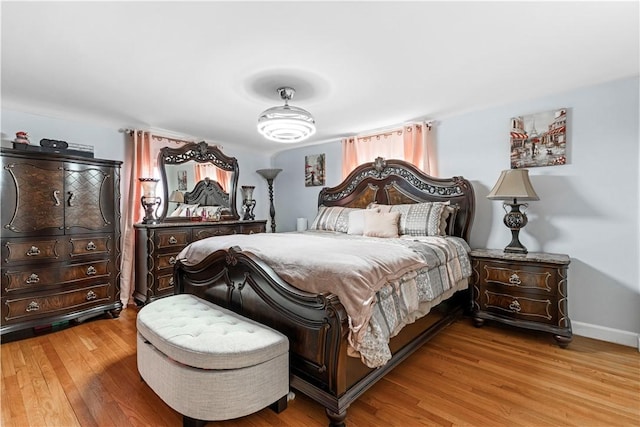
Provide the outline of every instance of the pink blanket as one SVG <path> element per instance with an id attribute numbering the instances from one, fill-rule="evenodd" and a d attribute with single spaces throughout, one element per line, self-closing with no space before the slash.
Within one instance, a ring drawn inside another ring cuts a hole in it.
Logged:
<path id="1" fill-rule="evenodd" d="M 350 326 L 349 342 L 356 351 L 366 331 L 366 326 L 371 316 L 376 293 L 381 287 L 411 271 L 428 266 L 424 257 L 393 239 L 367 238 L 342 234 L 336 239 L 336 233 L 260 233 L 262 234 L 218 236 L 194 242 L 183 250 L 178 256 L 187 264 L 197 264 L 209 254 L 217 250 L 237 246 L 243 250 L 255 254 L 271 267 L 282 279 L 302 290 L 315 293 L 332 293 L 338 296 L 349 316 Z"/>

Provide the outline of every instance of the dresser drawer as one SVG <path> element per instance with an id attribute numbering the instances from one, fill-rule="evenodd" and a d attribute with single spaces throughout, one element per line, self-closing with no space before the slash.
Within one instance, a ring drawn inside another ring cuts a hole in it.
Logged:
<path id="1" fill-rule="evenodd" d="M 2 277 L 3 288 L 2 289 L 2 295 L 9 294 L 19 291 L 38 291 L 44 288 L 63 285 L 74 286 L 79 282 L 108 277 L 110 276 L 109 267 L 109 260 L 104 260 L 79 264 L 75 264 L 46 268 L 26 268 L 22 266 L 20 270 L 14 270 L 10 268 L 4 269 Z"/>
<path id="2" fill-rule="evenodd" d="M 47 316 L 80 310 L 83 310 L 109 302 L 113 302 L 113 298 L 112 285 L 108 283 L 98 285 L 85 287 L 78 289 L 43 295 L 37 295 L 20 298 L 3 298 L 2 311 L 3 312 L 2 321 L 3 325 Z"/>
<path id="3" fill-rule="evenodd" d="M 57 239 L 17 241 L 3 241 L 3 252 L 2 263 L 8 265 L 29 262 L 51 261 L 62 259 L 61 255 L 61 241 Z"/>
<path id="4" fill-rule="evenodd" d="M 210 237 L 235 234 L 238 232 L 238 227 L 231 225 L 218 225 L 220 226 L 198 228 L 194 228 L 193 233 L 193 241 L 195 241 Z"/>
<path id="5" fill-rule="evenodd" d="M 70 238 L 70 256 L 72 259 L 98 255 L 108 255 L 110 252 L 110 244 L 111 236 L 96 236 L 98 237 L 84 238 Z"/>
<path id="6" fill-rule="evenodd" d="M 177 260 L 178 251 L 173 253 L 163 254 L 157 255 L 156 260 L 157 260 L 156 267 L 157 270 L 172 269 Z"/>
<path id="7" fill-rule="evenodd" d="M 488 312 L 492 312 L 499 315 L 524 320 L 533 320 L 544 323 L 553 324 L 557 324 L 557 313 L 551 299 L 538 298 L 522 295 L 516 293 L 506 294 L 493 292 L 485 290 L 481 296 L 480 309 Z"/>
<path id="8" fill-rule="evenodd" d="M 265 232 L 265 228 L 264 223 L 257 223 L 253 224 L 243 224 L 241 228 L 241 233 L 246 234 L 250 234 L 261 233 Z"/>
<path id="9" fill-rule="evenodd" d="M 158 276 L 158 282 L 157 293 L 163 295 L 168 294 L 172 294 L 174 289 L 174 281 L 173 274 Z"/>
<path id="10" fill-rule="evenodd" d="M 190 230 L 184 229 L 173 229 L 175 230 L 161 231 L 156 231 L 156 237 L 155 241 L 158 249 L 175 248 L 181 248 L 185 246 L 189 243 L 189 238 Z"/>

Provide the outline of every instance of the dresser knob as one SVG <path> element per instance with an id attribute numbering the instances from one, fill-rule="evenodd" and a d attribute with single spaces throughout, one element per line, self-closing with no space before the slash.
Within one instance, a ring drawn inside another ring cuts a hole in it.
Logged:
<path id="1" fill-rule="evenodd" d="M 520 285 L 521 283 L 521 281 L 519 277 L 516 273 L 514 273 L 510 276 L 509 281 L 509 283 L 515 285 Z"/>
<path id="2" fill-rule="evenodd" d="M 40 280 L 38 275 L 34 273 L 32 273 L 26 281 L 27 284 L 30 284 L 39 283 Z"/>
<path id="3" fill-rule="evenodd" d="M 510 309 L 515 312 L 519 312 L 521 311 L 521 307 L 518 301 L 516 300 L 514 300 L 510 303 L 509 308 Z"/>
<path id="4" fill-rule="evenodd" d="M 176 238 L 174 236 L 170 236 L 168 240 L 169 243 L 172 244 L 176 244 L 178 242 Z"/>
<path id="5" fill-rule="evenodd" d="M 89 301 L 96 299 L 97 297 L 96 293 L 93 291 L 88 291 L 86 295 L 86 300 Z"/>
<path id="6" fill-rule="evenodd" d="M 31 246 L 31 247 L 26 253 L 27 256 L 37 256 L 41 253 L 38 247 L 34 246 Z"/>
<path id="7" fill-rule="evenodd" d="M 90 266 L 87 268 L 86 275 L 91 276 L 91 275 L 95 275 L 97 272 L 96 268 L 94 266 Z"/>
<path id="8" fill-rule="evenodd" d="M 174 277 L 172 276 L 169 281 L 169 283 L 172 287 L 174 284 Z"/>
<path id="9" fill-rule="evenodd" d="M 172 255 L 169 259 L 169 263 L 170 265 L 174 265 L 176 263 L 177 259 L 173 256 Z"/>
<path id="10" fill-rule="evenodd" d="M 97 247 L 93 241 L 89 241 L 86 247 L 87 252 L 88 251 L 93 251 L 97 249 Z"/>
<path id="11" fill-rule="evenodd" d="M 29 312 L 38 311 L 40 308 L 39 304 L 35 301 L 31 301 L 26 308 L 26 312 Z"/>

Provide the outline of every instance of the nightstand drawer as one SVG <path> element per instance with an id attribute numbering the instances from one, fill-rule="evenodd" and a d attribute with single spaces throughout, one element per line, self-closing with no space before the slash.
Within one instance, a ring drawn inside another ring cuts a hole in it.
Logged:
<path id="1" fill-rule="evenodd" d="M 482 268 L 484 276 L 480 278 L 486 282 L 504 286 L 529 289 L 538 289 L 550 292 L 555 292 L 554 288 L 551 284 L 551 280 L 553 272 L 546 269 L 526 269 L 528 268 L 516 269 L 484 264 Z"/>
<path id="2" fill-rule="evenodd" d="M 156 265 L 157 270 L 167 269 L 168 268 L 173 269 L 174 264 L 177 262 L 177 257 L 178 253 L 171 253 L 169 254 L 158 255 L 157 258 L 157 267 Z"/>
<path id="3" fill-rule="evenodd" d="M 531 320 L 552 324 L 556 324 L 554 308 L 550 299 L 542 299 L 498 293 L 489 291 L 485 291 L 481 301 L 481 309 L 504 316 L 512 317 L 516 319 Z"/>

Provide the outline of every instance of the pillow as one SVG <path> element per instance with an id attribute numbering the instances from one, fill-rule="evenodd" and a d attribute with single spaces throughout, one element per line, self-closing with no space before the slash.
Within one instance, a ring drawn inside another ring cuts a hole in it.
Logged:
<path id="1" fill-rule="evenodd" d="M 364 209 L 358 209 L 351 211 L 348 215 L 348 227 L 347 234 L 354 235 L 363 235 L 364 229 L 364 221 L 365 223 L 364 215 L 368 210 Z M 377 208 L 373 209 L 369 210 L 370 211 L 380 212 Z"/>
<path id="2" fill-rule="evenodd" d="M 174 211 L 169 214 L 169 217 L 178 217 L 180 214 L 182 210 L 182 206 L 178 206 Z"/>
<path id="3" fill-rule="evenodd" d="M 317 214 L 309 229 L 314 230 L 336 231 L 338 232 L 347 233 L 349 221 L 349 213 L 353 211 L 361 210 L 363 209 L 340 207 L 332 207 L 320 206 Z"/>
<path id="4" fill-rule="evenodd" d="M 455 221 L 459 207 L 458 205 L 445 205 L 440 224 L 440 235 L 444 236 L 449 234 L 453 232 L 455 224 Z"/>
<path id="5" fill-rule="evenodd" d="M 419 236 L 437 236 L 446 235 L 441 230 L 441 223 L 444 210 L 451 203 L 447 202 L 428 202 L 412 204 L 388 205 L 380 205 L 373 203 L 368 206 L 368 209 L 379 208 L 381 212 L 400 212 L 399 226 L 400 234 Z"/>
<path id="6" fill-rule="evenodd" d="M 372 210 L 367 210 L 364 214 L 364 225 L 363 236 L 387 238 L 399 237 L 398 230 L 398 224 L 400 216 L 400 212 L 391 212 L 385 213 Z"/>

